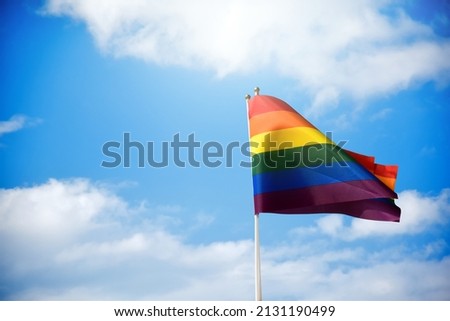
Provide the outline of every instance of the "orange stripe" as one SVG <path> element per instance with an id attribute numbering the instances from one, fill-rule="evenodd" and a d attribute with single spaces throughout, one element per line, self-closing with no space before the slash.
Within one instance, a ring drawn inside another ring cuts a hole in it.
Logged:
<path id="1" fill-rule="evenodd" d="M 376 177 L 392 190 L 394 191 L 395 188 L 396 178 L 382 177 L 384 176 L 375 175 Z"/>
<path id="2" fill-rule="evenodd" d="M 395 187 L 398 170 L 398 166 L 396 165 L 387 165 L 375 164 L 374 171 L 375 176 L 381 180 L 386 185 L 391 189 L 394 190 Z"/>
<path id="3" fill-rule="evenodd" d="M 251 118 L 249 122 L 250 130 L 250 137 L 265 132 L 271 132 L 271 131 L 295 127 L 308 127 L 315 128 L 312 124 L 302 117 L 297 113 L 289 111 L 275 111 L 259 114 Z"/>
<path id="4" fill-rule="evenodd" d="M 395 186 L 398 169 L 398 166 L 394 165 L 383 165 L 375 163 L 375 158 L 371 156 L 367 156 L 350 151 L 346 150 L 346 153 L 351 156 L 359 163 L 369 171 L 371 172 L 380 180 L 387 186 L 394 191 Z"/>

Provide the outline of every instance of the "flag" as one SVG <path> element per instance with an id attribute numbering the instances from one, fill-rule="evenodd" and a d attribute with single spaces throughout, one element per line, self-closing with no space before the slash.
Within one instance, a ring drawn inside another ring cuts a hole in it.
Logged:
<path id="1" fill-rule="evenodd" d="M 256 95 L 248 100 L 249 133 L 250 137 L 250 152 L 252 156 L 252 167 L 255 214 L 264 213 L 295 214 L 326 213 L 340 213 L 360 218 L 383 221 L 400 221 L 400 209 L 392 200 L 398 197 L 394 190 L 398 167 L 394 165 L 383 165 L 375 163 L 376 158 L 345 150 L 331 140 L 285 102 L 275 97 L 264 95 Z"/>

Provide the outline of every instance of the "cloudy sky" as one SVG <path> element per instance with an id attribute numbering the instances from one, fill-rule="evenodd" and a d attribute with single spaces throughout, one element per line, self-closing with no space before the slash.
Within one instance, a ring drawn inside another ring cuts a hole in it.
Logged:
<path id="1" fill-rule="evenodd" d="M 250 169 L 239 165 L 249 158 L 236 147 L 221 158 L 214 168 L 186 163 L 184 168 L 177 165 L 170 147 L 167 167 L 149 166 L 147 159 L 160 160 L 164 158 L 164 142 L 192 137 L 202 146 L 215 141 L 226 147 L 247 142 L 245 95 L 258 85 L 263 93 L 283 98 L 319 128 L 353 151 L 376 156 L 379 163 L 400 165 L 397 188 L 402 215 L 401 223 L 372 222 L 335 214 L 286 216 L 263 214 L 260 218 L 262 254 L 263 298 L 270 300 L 450 300 L 450 173 L 447 162 L 450 143 L 450 4 L 447 0 L 319 1 L 279 0 L 182 1 L 122 0 L 99 1 L 77 0 L 20 1 L 6 0 L 0 4 L 0 299 L 7 300 L 75 299 L 80 300 L 252 300 L 254 291 L 253 268 L 253 205 Z M 140 166 L 139 147 L 131 147 L 128 167 L 124 162 L 126 140 L 142 143 L 144 166 Z M 201 162 L 203 149 L 199 147 L 192 156 Z M 189 155 L 185 149 L 178 156 L 187 162 Z M 119 156 L 121 163 L 116 166 L 101 166 L 113 163 Z"/>

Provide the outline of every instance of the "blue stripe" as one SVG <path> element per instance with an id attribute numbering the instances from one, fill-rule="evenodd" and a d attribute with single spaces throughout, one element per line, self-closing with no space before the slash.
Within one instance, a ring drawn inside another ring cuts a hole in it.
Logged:
<path id="1" fill-rule="evenodd" d="M 254 195 L 263 193 L 309 187 L 312 186 L 329 184 L 348 181 L 361 180 L 378 180 L 375 176 L 356 162 L 349 162 L 345 165 L 337 163 L 326 164 L 316 167 L 301 167 L 277 171 L 261 173 L 253 176 L 253 181 Z"/>

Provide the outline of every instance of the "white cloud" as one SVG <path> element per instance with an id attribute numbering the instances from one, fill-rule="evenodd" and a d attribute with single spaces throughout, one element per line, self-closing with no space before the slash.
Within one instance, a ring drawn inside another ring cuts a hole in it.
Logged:
<path id="1" fill-rule="evenodd" d="M 218 241 L 201 244 L 190 243 L 181 235 L 171 232 L 165 220 L 160 220 L 158 216 L 177 215 L 182 209 L 175 204 L 150 207 L 140 204 L 135 209 L 104 185 L 84 179 L 58 180 L 52 179 L 43 184 L 31 187 L 0 190 L 0 294 L 3 299 L 62 300 L 88 299 L 163 300 L 249 300 L 253 298 L 253 240 Z M 263 290 L 266 299 L 385 299 L 449 299 L 450 287 L 447 272 L 450 267 L 450 257 L 443 255 L 449 246 L 442 238 L 423 243 L 420 249 L 399 247 L 394 241 L 386 250 L 373 252 L 367 250 L 361 245 L 356 247 L 332 238 L 322 238 L 300 243 L 291 240 L 281 245 L 265 245 L 262 249 Z M 449 191 L 445 190 L 438 197 L 427 197 L 413 191 L 402 193 L 403 202 L 410 207 L 406 210 L 412 217 L 407 225 L 417 232 L 445 221 L 447 216 Z M 344 228 L 336 215 L 327 220 L 319 220 L 316 229 L 330 235 L 338 234 Z M 361 226 L 347 227 L 347 232 L 362 237 Z M 210 218 L 200 215 L 200 223 L 208 225 Z M 419 213 L 425 206 L 429 218 L 424 219 Z M 198 221 L 183 225 L 187 228 L 198 227 Z M 373 236 L 381 232 L 371 230 Z"/>
<path id="2" fill-rule="evenodd" d="M 384 108 L 378 111 L 370 117 L 370 121 L 379 121 L 385 119 L 388 115 L 392 113 L 393 110 L 390 108 Z"/>
<path id="3" fill-rule="evenodd" d="M 19 130 L 24 126 L 26 118 L 24 116 L 20 115 L 15 115 L 17 116 L 13 116 L 7 121 L 1 121 L 0 124 L 0 136 L 6 133 L 14 132 L 15 131 Z"/>
<path id="4" fill-rule="evenodd" d="M 394 235 L 417 234 L 425 231 L 434 225 L 440 225 L 448 223 L 450 218 L 450 189 L 445 189 L 437 196 L 430 196 L 424 195 L 414 190 L 403 191 L 399 193 L 399 198 L 397 202 L 402 211 L 401 222 L 398 224 L 390 224 L 383 222 L 380 224 L 369 224 L 370 222 L 362 220 L 356 220 L 352 221 L 351 230 L 351 235 L 356 238 L 360 237 L 382 235 Z"/>
<path id="5" fill-rule="evenodd" d="M 342 94 L 350 94 L 357 98 L 397 91 L 422 81 L 448 82 L 447 74 L 450 68 L 450 42 L 435 35 L 431 27 L 411 19 L 402 9 L 384 10 L 397 3 L 393 1 L 371 1 L 349 0 L 341 1 L 251 0 L 213 1 L 195 0 L 186 5 L 185 1 L 177 0 L 168 1 L 118 0 L 111 1 L 65 0 L 49 0 L 45 8 L 46 13 L 54 15 L 67 15 L 85 23 L 101 49 L 118 57 L 128 56 L 163 65 L 174 65 L 213 70 L 221 77 L 232 73 L 254 71 L 261 68 L 270 68 L 280 74 L 296 80 L 312 94 L 312 102 L 309 112 L 313 114 L 321 113 L 327 104 L 333 107 Z"/>
<path id="6" fill-rule="evenodd" d="M 8 298 L 23 299 L 84 299 L 116 298 L 131 299 L 159 298 L 176 299 L 207 299 L 211 297 L 219 299 L 243 299 L 249 295 L 250 285 L 241 293 L 236 293 L 236 282 L 251 283 L 253 278 L 244 275 L 251 273 L 252 242 L 248 240 L 229 242 L 216 242 L 200 245 L 192 245 L 183 241 L 185 236 L 172 233 L 166 229 L 174 224 L 168 221 L 169 214 L 177 215 L 181 208 L 175 205 L 150 206 L 139 204 L 137 208 L 133 208 L 104 185 L 93 183 L 85 179 L 74 179 L 62 181 L 51 179 L 44 184 L 31 187 L 0 190 L 0 255 L 2 259 L 0 266 L 0 284 L 9 288 L 24 278 L 31 280 L 25 287 L 8 294 Z M 192 222 L 192 226 L 184 225 L 187 230 L 197 230 L 211 224 L 212 216 L 201 213 Z M 121 288 L 115 288 L 116 284 L 122 284 Z M 217 291 L 213 296 L 212 288 Z M 47 280 L 41 285 L 41 279 Z"/>
<path id="7" fill-rule="evenodd" d="M 269 289 L 270 296 L 290 300 L 425 300 L 448 300 L 450 296 L 450 283 L 447 272 L 450 267 L 450 257 L 434 261 L 421 261 L 405 259 L 396 262 L 385 257 L 374 262 L 369 262 L 373 259 L 369 256 L 357 259 L 345 252 L 341 261 L 335 264 L 309 256 L 298 259 L 276 264 L 272 262 L 265 262 L 263 273 L 266 289 Z M 334 251 L 325 253 L 324 256 L 335 255 Z M 356 262 L 360 266 L 350 266 Z M 364 264 L 364 260 L 370 261 Z"/>
<path id="8" fill-rule="evenodd" d="M 427 145 L 423 147 L 422 147 L 419 152 L 419 155 L 423 157 L 432 157 L 436 156 L 437 152 L 437 150 L 435 146 L 431 146 Z"/>
<path id="9" fill-rule="evenodd" d="M 17 131 L 25 127 L 26 126 L 30 126 L 35 125 L 41 122 L 41 120 L 39 119 L 32 119 L 26 116 L 22 115 L 13 115 L 9 120 L 5 121 L 0 121 L 0 136 Z"/>
<path id="10" fill-rule="evenodd" d="M 384 236 L 409 235 L 419 234 L 437 225 L 444 225 L 450 223 L 450 189 L 443 189 L 438 196 L 425 195 L 415 190 L 407 190 L 399 193 L 399 197 L 396 203 L 402 210 L 400 223 L 383 222 L 379 222 L 357 219 L 352 219 L 350 225 L 346 225 L 344 216 L 340 215 L 327 215 L 317 220 L 316 228 L 298 228 L 292 233 L 300 235 L 304 234 L 323 233 L 330 236 L 347 240 L 352 240 L 362 238 Z"/>
<path id="11" fill-rule="evenodd" d="M 337 107 L 339 100 L 339 91 L 334 87 L 327 87 L 321 89 L 315 96 L 311 108 L 307 112 L 307 116 L 311 115 L 312 116 L 318 115 L 322 114 L 325 110 L 329 110 L 330 108 Z"/>
<path id="12" fill-rule="evenodd" d="M 2 205 L 0 209 L 0 232 L 22 238 L 32 242 L 40 241 L 57 242 L 75 237 L 79 233 L 84 232 L 87 228 L 91 228 L 100 223 L 99 218 L 103 213 L 122 212 L 126 211 L 126 204 L 118 198 L 110 193 L 105 189 L 91 185 L 88 180 L 80 179 L 61 181 L 50 179 L 46 184 L 26 188 L 0 189 L 0 201 Z"/>

